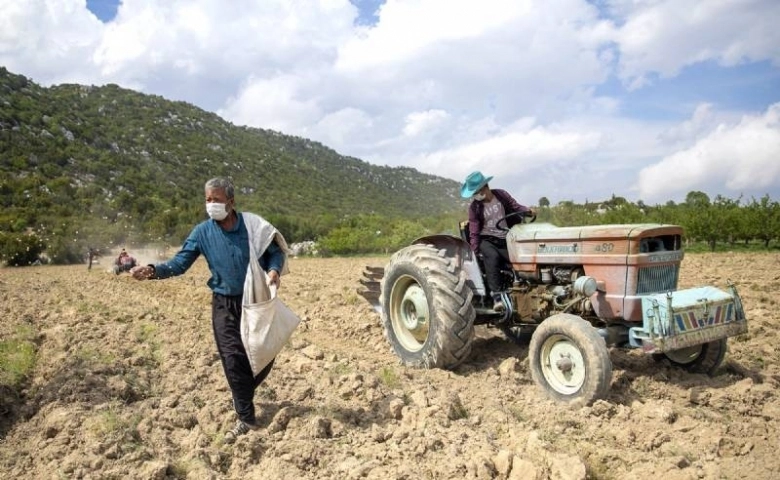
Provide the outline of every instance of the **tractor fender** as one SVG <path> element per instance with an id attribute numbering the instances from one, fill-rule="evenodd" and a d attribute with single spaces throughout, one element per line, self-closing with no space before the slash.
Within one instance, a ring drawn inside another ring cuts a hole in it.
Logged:
<path id="1" fill-rule="evenodd" d="M 468 281 L 475 294 L 484 296 L 486 291 L 482 276 L 477 259 L 467 242 L 455 236 L 443 234 L 424 236 L 416 239 L 410 244 L 424 244 L 431 245 L 440 250 L 443 250 L 445 255 L 456 260 L 456 266 L 466 272 Z"/>

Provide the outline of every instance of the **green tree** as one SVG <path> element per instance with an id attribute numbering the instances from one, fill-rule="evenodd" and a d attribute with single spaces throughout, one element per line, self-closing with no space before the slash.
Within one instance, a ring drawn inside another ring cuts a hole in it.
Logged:
<path id="1" fill-rule="evenodd" d="M 627 202 L 620 204 L 616 207 L 607 210 L 601 218 L 601 223 L 608 224 L 642 223 L 646 221 L 646 216 L 643 210 L 636 205 Z"/>
<path id="2" fill-rule="evenodd" d="M 690 207 L 705 207 L 710 205 L 710 200 L 709 196 L 705 193 L 700 191 L 690 191 L 686 196 L 685 204 Z"/>
<path id="3" fill-rule="evenodd" d="M 6 233 L 0 232 L 0 260 L 11 266 L 25 266 L 33 264 L 40 256 L 44 249 L 44 242 L 36 235 L 32 234 Z"/>
<path id="4" fill-rule="evenodd" d="M 712 204 L 714 221 L 718 224 L 715 228 L 717 230 L 717 234 L 712 235 L 710 240 L 711 244 L 711 250 L 714 251 L 715 247 L 715 240 L 727 241 L 732 245 L 736 239 L 741 236 L 742 221 L 741 212 L 739 205 L 739 199 L 734 200 L 725 197 L 721 195 L 717 195 Z"/>
<path id="5" fill-rule="evenodd" d="M 745 216 L 750 220 L 747 222 L 750 233 L 753 237 L 762 240 L 765 248 L 768 248 L 771 241 L 780 238 L 780 203 L 776 201 L 772 201 L 768 195 L 765 195 L 758 200 L 753 199 L 746 209 Z"/>

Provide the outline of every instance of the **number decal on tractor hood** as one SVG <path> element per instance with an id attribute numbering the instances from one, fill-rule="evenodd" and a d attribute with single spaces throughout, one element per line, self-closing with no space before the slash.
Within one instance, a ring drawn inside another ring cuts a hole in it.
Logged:
<path id="1" fill-rule="evenodd" d="M 604 243 L 598 244 L 593 248 L 597 252 L 604 252 L 602 253 L 612 252 L 614 249 L 614 243 L 606 242 Z"/>

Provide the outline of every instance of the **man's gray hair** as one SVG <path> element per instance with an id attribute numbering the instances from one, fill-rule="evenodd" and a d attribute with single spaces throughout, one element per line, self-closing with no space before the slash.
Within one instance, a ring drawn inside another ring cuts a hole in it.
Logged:
<path id="1" fill-rule="evenodd" d="M 229 179 L 221 177 L 217 177 L 211 179 L 207 181 L 205 185 L 205 189 L 219 189 L 224 191 L 228 199 L 234 198 L 234 187 L 233 183 Z"/>

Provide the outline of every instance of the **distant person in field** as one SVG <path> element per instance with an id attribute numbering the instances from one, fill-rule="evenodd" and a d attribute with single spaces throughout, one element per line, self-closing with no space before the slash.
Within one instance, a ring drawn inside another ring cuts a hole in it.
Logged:
<path id="1" fill-rule="evenodd" d="M 89 246 L 87 255 L 88 259 L 88 270 L 91 270 L 93 262 L 96 258 L 100 256 L 97 250 Z"/>
<path id="2" fill-rule="evenodd" d="M 461 197 L 470 200 L 468 220 L 470 246 L 474 253 L 482 256 L 484 264 L 486 280 L 494 301 L 493 310 L 499 312 L 504 311 L 506 307 L 500 297 L 501 283 L 500 271 L 502 266 L 510 263 L 506 239 L 507 232 L 496 227 L 497 222 L 508 214 L 516 212 L 527 212 L 534 214 L 531 208 L 521 205 L 505 190 L 489 188 L 488 182 L 494 177 L 485 177 L 481 172 L 477 171 L 470 174 L 465 180 L 461 188 Z M 517 216 L 507 220 L 508 226 L 502 223 L 501 227 L 510 227 L 522 221 L 521 217 Z"/>
<path id="3" fill-rule="evenodd" d="M 240 213 L 235 210 L 234 186 L 228 179 L 214 178 L 205 183 L 205 207 L 209 218 L 194 227 L 179 252 L 169 261 L 135 268 L 130 271 L 135 279 L 164 279 L 185 273 L 200 255 L 204 255 L 212 275 L 207 284 L 212 291 L 212 324 L 216 343 L 221 359 L 224 373 L 232 393 L 233 403 L 238 419 L 235 425 L 225 436 L 225 443 L 234 443 L 237 437 L 258 428 L 253 398 L 256 388 L 265 380 L 273 365 L 273 361 L 254 377 L 240 334 L 243 289 L 250 257 L 250 248 L 254 248 L 261 267 L 268 275 L 270 285 L 280 286 L 280 276 L 287 272 L 286 259 L 289 250 L 285 240 L 275 227 L 259 216 L 245 212 Z M 249 230 L 254 244 L 250 245 Z"/>
<path id="4" fill-rule="evenodd" d="M 115 265 L 114 270 L 117 275 L 122 272 L 129 271 L 136 266 L 136 259 L 128 254 L 123 247 L 118 257 L 115 261 Z"/>

